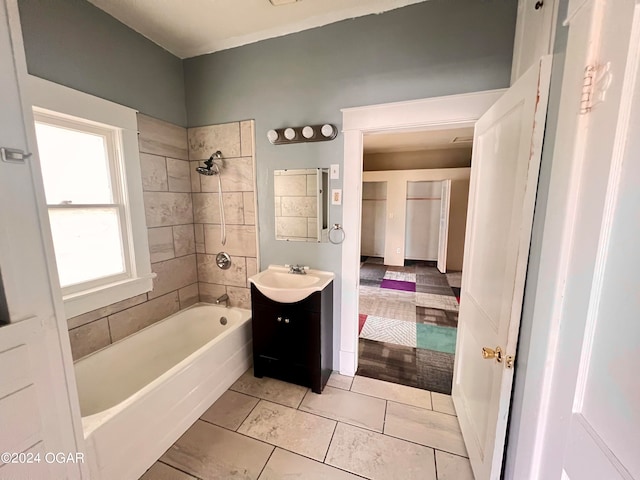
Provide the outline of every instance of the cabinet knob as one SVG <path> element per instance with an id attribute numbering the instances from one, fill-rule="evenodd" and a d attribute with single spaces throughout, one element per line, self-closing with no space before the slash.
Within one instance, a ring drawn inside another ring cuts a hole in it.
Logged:
<path id="1" fill-rule="evenodd" d="M 281 322 L 282 321 L 282 317 L 280 316 L 278 316 L 277 319 L 278 322 Z"/>
<path id="2" fill-rule="evenodd" d="M 289 324 L 290 322 L 289 318 L 285 318 L 285 320 L 284 320 L 286 324 Z"/>

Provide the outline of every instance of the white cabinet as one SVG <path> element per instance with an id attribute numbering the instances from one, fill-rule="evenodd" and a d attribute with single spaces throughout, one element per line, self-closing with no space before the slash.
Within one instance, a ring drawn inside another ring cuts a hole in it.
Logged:
<path id="1" fill-rule="evenodd" d="M 552 54 L 558 11 L 559 0 L 519 0 L 513 56 L 511 80 L 511 85 L 537 61 L 544 55 Z"/>

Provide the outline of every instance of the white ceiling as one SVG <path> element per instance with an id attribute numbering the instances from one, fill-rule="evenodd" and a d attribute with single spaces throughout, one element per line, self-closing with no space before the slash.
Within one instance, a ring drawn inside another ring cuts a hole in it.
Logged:
<path id="1" fill-rule="evenodd" d="M 178 57 L 187 58 L 230 48 L 329 24 L 346 19 L 382 12 L 421 2 L 426 0 L 300 0 L 294 3 L 278 6 L 274 6 L 267 0 L 87 0 Z"/>
<path id="2" fill-rule="evenodd" d="M 460 128 L 414 131 L 374 134 L 364 135 L 364 153 L 380 153 L 410 151 L 459 148 L 468 149 L 472 148 L 473 127 Z M 453 139 L 457 139 L 456 143 Z"/>

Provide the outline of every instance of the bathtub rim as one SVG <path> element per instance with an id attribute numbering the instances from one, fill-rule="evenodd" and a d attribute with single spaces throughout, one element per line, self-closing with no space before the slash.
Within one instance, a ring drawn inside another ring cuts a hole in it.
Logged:
<path id="1" fill-rule="evenodd" d="M 86 439 L 97 429 L 129 405 L 148 396 L 165 380 L 187 369 L 192 363 L 209 349 L 211 345 L 218 342 L 251 321 L 251 310 L 238 307 L 229 307 L 228 310 L 238 311 L 242 314 L 239 323 L 223 332 L 192 352 L 186 357 L 125 399 L 107 409 L 91 415 L 81 417 L 84 437 Z M 205 302 L 199 302 L 151 324 L 136 332 L 77 360 L 73 365 L 106 350 L 112 346 L 120 343 L 190 310 L 200 307 L 214 307 L 218 309 L 228 309 L 219 305 Z"/>

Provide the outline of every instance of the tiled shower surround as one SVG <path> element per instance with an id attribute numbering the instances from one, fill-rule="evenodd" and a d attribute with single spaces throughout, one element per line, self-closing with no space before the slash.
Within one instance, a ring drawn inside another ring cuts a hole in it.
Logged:
<path id="1" fill-rule="evenodd" d="M 138 120 L 141 171 L 152 269 L 156 274 L 153 291 L 68 319 L 68 324 L 73 358 L 77 360 L 199 301 L 211 302 L 224 293 L 229 294 L 231 306 L 251 308 L 247 278 L 257 272 L 257 244 L 254 191 L 253 122 L 247 121 L 187 129 L 140 114 Z M 223 248 L 220 244 L 220 224 L 216 176 L 206 177 L 195 173 L 195 167 L 217 150 L 222 151 L 222 180 L 228 243 Z M 232 256 L 232 266 L 228 271 L 219 270 L 215 264 L 215 254 L 224 250 Z"/>

